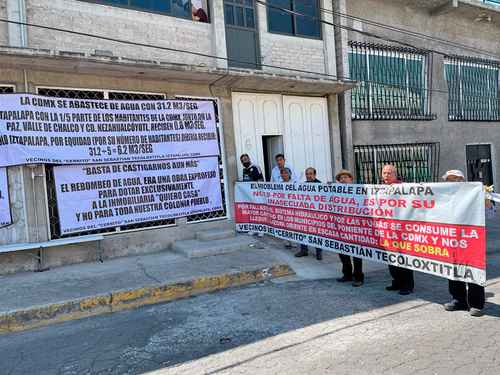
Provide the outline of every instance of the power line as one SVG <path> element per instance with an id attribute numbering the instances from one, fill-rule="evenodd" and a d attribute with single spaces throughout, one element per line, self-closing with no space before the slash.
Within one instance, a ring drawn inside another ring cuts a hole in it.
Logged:
<path id="1" fill-rule="evenodd" d="M 492 57 L 496 59 L 500 59 L 500 56 L 491 51 L 474 47 L 468 45 L 429 35 L 415 31 L 410 30 L 394 26 L 371 20 L 357 16 L 351 15 L 344 13 L 320 7 L 319 9 L 323 12 L 329 14 L 337 15 L 337 16 L 351 20 L 356 20 L 368 25 L 374 26 L 385 29 L 397 32 L 417 38 L 436 42 L 471 51 Z"/>
<path id="2" fill-rule="evenodd" d="M 105 36 L 83 32 L 31 23 L 11 20 L 0 18 L 0 22 L 8 23 L 26 26 L 75 35 L 124 44 L 162 50 L 172 52 L 183 53 L 203 57 L 250 65 L 249 61 L 245 61 L 219 56 L 170 47 L 154 45 L 147 43 L 137 42 Z M 416 87 L 405 85 L 401 85 L 370 80 L 354 80 L 349 77 L 298 69 L 266 64 L 257 64 L 260 66 L 269 68 L 278 69 L 299 73 L 312 74 L 335 79 L 345 80 L 352 83 L 361 82 L 396 88 L 424 90 L 428 92 L 444 93 L 447 94 L 448 90 L 428 89 L 424 89 L 420 87 Z"/>
<path id="3" fill-rule="evenodd" d="M 395 39 L 384 36 L 379 35 L 371 32 L 359 30 L 355 28 L 324 20 L 319 17 L 302 13 L 281 7 L 270 4 L 266 1 L 258 0 L 254 1 L 268 8 L 274 9 L 286 13 L 304 18 L 308 18 L 330 26 L 337 27 L 349 31 L 367 36 L 376 39 L 383 40 L 387 42 L 398 44 L 407 47 L 418 50 L 421 49 L 410 43 L 405 42 Z M 444 56 L 448 56 L 448 53 L 439 50 L 426 48 L 427 51 L 432 52 Z M 328 12 L 334 12 L 323 8 L 319 8 Z M 467 47 L 472 49 L 475 47 Z M 489 55 L 492 56 L 498 57 L 495 55 Z"/>

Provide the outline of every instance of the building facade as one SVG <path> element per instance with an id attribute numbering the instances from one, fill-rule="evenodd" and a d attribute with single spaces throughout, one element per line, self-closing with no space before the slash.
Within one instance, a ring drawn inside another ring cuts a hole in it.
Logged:
<path id="1" fill-rule="evenodd" d="M 179 219 L 150 222 L 64 236 L 60 232 L 52 164 L 8 167 L 9 194 L 13 223 L 0 229 L 0 274 L 39 270 L 77 262 L 93 261 L 122 256 L 169 250 L 175 241 L 193 238 L 198 231 L 233 228 L 233 187 L 241 172 L 239 155 L 246 152 L 269 174 L 275 152 L 283 152 L 298 171 L 313 164 L 325 181 L 332 180 L 333 171 L 342 165 L 338 94 L 353 86 L 349 79 L 337 79 L 336 35 L 333 27 L 310 19 L 281 12 L 257 1 L 207 0 L 111 0 L 93 1 L 71 0 L 2 0 L 0 4 L 0 39 L 0 87 L 2 93 L 25 92 L 48 96 L 102 100 L 127 100 L 185 98 L 202 98 L 212 100 L 216 103 L 219 136 L 221 181 L 224 203 L 224 210 Z M 331 1 L 312 2 L 293 1 L 289 8 L 317 16 L 321 8 L 333 10 Z"/>
<path id="2" fill-rule="evenodd" d="M 415 1 L 397 0 L 340 1 L 336 21 L 349 29 L 343 31 L 344 64 L 340 69 L 354 79 L 360 81 L 359 86 L 346 96 L 342 117 L 346 119 L 347 147 L 353 147 L 353 153 L 344 155 L 356 171 L 360 182 L 377 181 L 378 170 L 383 163 L 396 162 L 403 178 L 408 181 L 424 181 L 437 180 L 447 169 L 462 169 L 469 181 L 482 181 L 486 184 L 496 184 L 500 169 L 495 159 L 500 145 L 500 2 L 481 0 L 458 1 L 432 0 Z"/>

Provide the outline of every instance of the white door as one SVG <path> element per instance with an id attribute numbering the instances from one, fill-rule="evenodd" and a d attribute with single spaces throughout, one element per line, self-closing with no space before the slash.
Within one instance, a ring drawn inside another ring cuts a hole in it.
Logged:
<path id="1" fill-rule="evenodd" d="M 324 98 L 319 98 L 292 96 L 283 96 L 284 118 L 284 145 L 286 158 L 297 171 L 302 173 L 302 178 L 305 179 L 304 172 L 307 167 L 314 167 L 317 171 L 317 177 L 323 182 L 332 181 L 332 173 L 328 117 L 327 100 Z"/>
<path id="2" fill-rule="evenodd" d="M 264 136 L 282 136 L 285 156 L 287 160 L 301 176 L 302 181 L 304 177 L 304 169 L 310 166 L 317 169 L 319 179 L 325 182 L 332 180 L 330 144 L 327 103 L 326 98 L 316 98 L 267 94 L 233 93 L 232 97 L 233 107 L 233 116 L 237 157 L 244 153 L 248 153 L 253 161 L 264 169 L 264 160 L 262 140 Z M 242 171 L 239 165 L 238 174 L 240 180 Z"/>

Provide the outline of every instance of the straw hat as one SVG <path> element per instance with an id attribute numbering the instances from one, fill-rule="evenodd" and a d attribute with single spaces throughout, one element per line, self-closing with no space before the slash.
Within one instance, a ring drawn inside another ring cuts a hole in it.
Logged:
<path id="1" fill-rule="evenodd" d="M 351 177 L 352 179 L 353 177 L 352 173 L 348 170 L 344 169 L 341 169 L 336 175 L 335 177 L 336 181 L 339 181 L 340 176 L 345 175 L 347 175 Z"/>

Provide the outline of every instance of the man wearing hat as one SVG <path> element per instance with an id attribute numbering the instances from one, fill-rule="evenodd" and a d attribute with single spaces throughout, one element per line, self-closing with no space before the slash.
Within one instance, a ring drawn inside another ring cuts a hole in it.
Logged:
<path id="1" fill-rule="evenodd" d="M 482 309 L 484 308 L 485 300 L 485 292 L 484 287 L 476 284 L 463 282 L 461 281 L 449 280 L 449 291 L 453 298 L 451 302 L 444 304 L 445 311 L 469 310 L 470 315 L 476 317 L 482 315 Z M 442 177 L 445 182 L 465 182 L 465 177 L 461 170 L 448 170 Z M 487 210 L 487 214 L 489 215 L 494 213 L 494 207 L 489 199 L 487 200 L 485 205 Z"/>
<path id="2" fill-rule="evenodd" d="M 339 254 L 340 259 L 342 263 L 342 270 L 343 276 L 337 279 L 338 282 L 352 282 L 353 287 L 358 287 L 362 285 L 364 281 L 364 275 L 362 271 L 362 259 L 357 257 L 352 257 L 352 263 L 350 256 L 343 254 Z M 353 184 L 353 176 L 351 172 L 347 170 L 343 169 L 336 174 L 335 178 L 338 183 L 349 184 Z"/>

